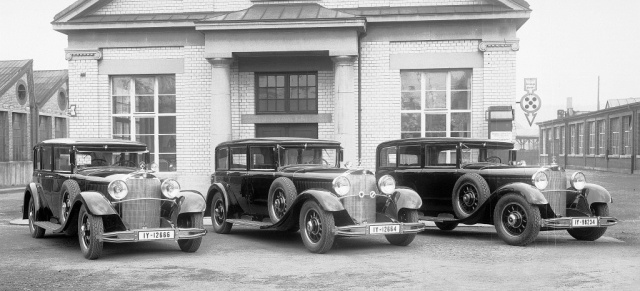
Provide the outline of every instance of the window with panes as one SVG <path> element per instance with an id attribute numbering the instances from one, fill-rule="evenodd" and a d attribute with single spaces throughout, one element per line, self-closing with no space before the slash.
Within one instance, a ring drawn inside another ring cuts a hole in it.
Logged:
<path id="1" fill-rule="evenodd" d="M 578 125 L 577 123 L 577 154 L 582 155 L 584 154 L 584 125 L 583 123 L 579 123 Z"/>
<path id="2" fill-rule="evenodd" d="M 56 117 L 55 120 L 55 137 L 58 138 L 64 138 L 68 137 L 67 134 L 67 119 L 65 118 L 60 118 Z"/>
<path id="3" fill-rule="evenodd" d="M 609 154 L 612 155 L 619 155 L 620 153 L 621 132 L 620 127 L 620 119 L 621 118 L 617 117 L 615 118 L 611 118 L 610 120 L 610 124 L 609 131 L 610 129 L 609 150 Z"/>
<path id="4" fill-rule="evenodd" d="M 565 128 L 566 127 L 562 126 L 558 129 L 560 130 L 560 138 L 559 149 L 559 153 L 563 155 L 565 154 Z"/>
<path id="5" fill-rule="evenodd" d="M 632 154 L 631 145 L 631 116 L 623 116 L 622 119 L 622 146 L 621 150 L 622 150 L 621 154 L 624 155 L 630 155 Z"/>
<path id="6" fill-rule="evenodd" d="M 595 150 L 596 142 L 595 144 L 596 139 L 595 138 L 596 134 L 595 129 L 595 123 L 596 122 L 592 121 L 587 123 L 587 135 L 588 139 L 587 140 L 588 144 L 586 148 L 587 148 L 587 153 L 588 155 L 592 155 L 596 153 Z"/>
<path id="7" fill-rule="evenodd" d="M 41 115 L 40 117 L 39 115 L 38 136 L 38 140 L 39 142 L 45 140 L 51 139 L 52 137 L 52 118 L 49 116 L 45 116 Z"/>
<path id="8" fill-rule="evenodd" d="M 28 131 L 27 124 L 27 114 L 21 113 L 13 113 L 12 115 L 13 149 L 13 161 L 22 161 L 27 160 L 28 156 L 27 143 L 27 135 Z"/>
<path id="9" fill-rule="evenodd" d="M 576 154 L 576 126 L 577 125 L 573 124 L 571 125 L 570 126 L 570 131 L 569 146 L 569 150 L 570 148 L 569 154 L 573 155 Z"/>
<path id="10" fill-rule="evenodd" d="M 606 138 L 606 131 L 605 133 L 606 125 L 605 120 L 598 120 L 597 123 L 597 150 L 597 154 L 602 155 L 606 154 L 605 144 Z"/>
<path id="11" fill-rule="evenodd" d="M 422 137 L 471 137 L 471 91 L 472 69 L 462 70 L 404 70 L 400 72 L 401 82 L 401 138 Z"/>
<path id="12" fill-rule="evenodd" d="M 318 94 L 317 73 L 256 73 L 255 107 L 257 114 L 316 114 L 318 111 Z"/>
<path id="13" fill-rule="evenodd" d="M 0 161 L 9 161 L 9 148 L 10 150 L 9 144 L 10 140 L 9 139 L 9 121 L 8 116 L 9 116 L 8 112 L 4 111 L 0 111 Z"/>
<path id="14" fill-rule="evenodd" d="M 158 164 L 160 172 L 172 172 L 177 170 L 176 141 L 176 96 L 175 75 L 159 75 L 155 76 L 111 76 L 112 99 L 113 137 L 119 139 L 134 140 L 146 143 L 151 155 L 151 161 Z"/>

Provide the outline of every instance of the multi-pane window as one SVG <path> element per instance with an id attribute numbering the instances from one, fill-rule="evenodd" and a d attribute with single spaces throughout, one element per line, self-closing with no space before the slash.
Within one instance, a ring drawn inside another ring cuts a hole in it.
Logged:
<path id="1" fill-rule="evenodd" d="M 41 116 L 43 115 L 39 116 L 38 135 L 38 140 L 39 142 L 45 140 L 51 139 L 52 131 L 52 124 L 51 119 L 53 119 L 49 116 Z"/>
<path id="2" fill-rule="evenodd" d="M 560 144 L 559 153 L 563 155 L 565 154 L 565 128 L 566 127 L 562 126 L 558 129 L 560 129 Z"/>
<path id="3" fill-rule="evenodd" d="M 632 154 L 631 147 L 631 116 L 623 116 L 622 119 L 622 155 L 630 155 Z"/>
<path id="4" fill-rule="evenodd" d="M 568 153 L 572 155 L 576 154 L 576 126 L 577 125 L 574 124 L 570 125 L 570 131 L 569 146 L 570 152 Z"/>
<path id="5" fill-rule="evenodd" d="M 55 138 L 66 138 L 67 136 L 67 122 L 66 118 L 60 118 L 56 117 L 55 120 Z"/>
<path id="6" fill-rule="evenodd" d="M 0 111 L 0 161 L 9 161 L 9 127 L 8 112 L 4 111 Z"/>
<path id="7" fill-rule="evenodd" d="M 587 129 L 586 127 L 587 133 L 587 147 L 586 145 L 587 153 L 588 155 L 592 155 L 595 154 L 595 123 L 596 122 L 592 121 L 587 123 Z"/>
<path id="8" fill-rule="evenodd" d="M 449 70 L 401 71 L 401 138 L 422 137 L 471 137 L 471 69 L 464 70 Z"/>
<path id="9" fill-rule="evenodd" d="M 554 149 L 555 147 L 557 153 L 563 155 L 564 153 L 564 126 L 560 126 L 562 127 L 557 127 L 554 129 L 555 133 L 555 138 Z"/>
<path id="10" fill-rule="evenodd" d="M 113 138 L 134 140 L 146 143 L 151 155 L 151 160 L 159 165 L 159 170 L 170 172 L 177 170 L 176 146 L 176 88 L 174 75 L 161 75 L 157 76 L 115 76 L 111 78 L 112 90 Z"/>
<path id="11" fill-rule="evenodd" d="M 584 125 L 583 123 L 579 123 L 578 125 L 577 123 L 577 137 L 578 135 L 577 144 L 577 152 L 579 155 L 583 155 L 584 153 Z"/>
<path id="12" fill-rule="evenodd" d="M 292 73 L 288 74 L 282 73 L 266 73 L 264 74 L 256 74 L 256 113 L 271 114 L 314 114 L 318 112 L 317 83 L 317 73 Z"/>
<path id="13" fill-rule="evenodd" d="M 605 149 L 605 134 L 606 125 L 605 120 L 598 120 L 597 123 L 597 141 L 598 149 L 597 154 L 602 155 L 606 154 Z"/>
<path id="14" fill-rule="evenodd" d="M 548 130 L 547 128 L 545 132 L 546 134 L 545 144 L 546 146 L 546 152 L 544 153 L 551 155 L 553 154 L 553 143 L 552 145 L 553 139 L 553 131 L 550 127 Z"/>
<path id="15" fill-rule="evenodd" d="M 13 113 L 12 116 L 13 147 L 13 161 L 20 161 L 27 160 L 28 156 L 27 147 L 27 135 L 28 131 L 27 124 L 27 114 L 21 113 Z"/>
<path id="16" fill-rule="evenodd" d="M 620 153 L 620 146 L 621 138 L 620 133 L 621 135 L 620 124 L 620 118 L 618 117 L 616 118 L 611 118 L 610 121 L 610 125 L 609 130 L 610 128 L 609 150 L 609 154 L 612 155 L 619 155 Z"/>

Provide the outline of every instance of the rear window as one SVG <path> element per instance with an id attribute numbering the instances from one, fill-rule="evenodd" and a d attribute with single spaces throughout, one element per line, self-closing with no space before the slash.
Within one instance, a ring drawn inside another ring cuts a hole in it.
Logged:
<path id="1" fill-rule="evenodd" d="M 216 151 L 216 169 L 219 170 L 228 170 L 229 168 L 228 158 L 229 156 L 229 152 L 228 148 L 221 148 Z"/>

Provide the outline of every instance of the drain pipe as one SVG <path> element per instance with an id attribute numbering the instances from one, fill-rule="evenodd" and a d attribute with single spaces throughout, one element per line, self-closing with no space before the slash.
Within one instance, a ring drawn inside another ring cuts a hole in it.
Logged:
<path id="1" fill-rule="evenodd" d="M 358 140 L 358 154 L 357 152 L 358 160 L 358 165 L 362 165 L 362 124 L 361 126 L 362 120 L 362 88 L 361 90 L 362 82 L 362 65 L 361 56 L 362 58 L 361 49 L 361 43 L 363 36 L 364 38 L 365 33 L 363 33 L 358 36 L 358 126 L 357 130 Z"/>

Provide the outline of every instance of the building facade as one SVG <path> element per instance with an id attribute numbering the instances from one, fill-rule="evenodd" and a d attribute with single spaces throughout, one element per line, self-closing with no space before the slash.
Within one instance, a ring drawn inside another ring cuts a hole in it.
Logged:
<path id="1" fill-rule="evenodd" d="M 146 141 L 162 175 L 176 178 L 185 186 L 205 191 L 214 165 L 213 149 L 218 143 L 233 139 L 268 136 L 301 136 L 338 140 L 343 144 L 345 159 L 372 168 L 375 164 L 375 147 L 381 142 L 402 137 L 433 136 L 488 137 L 487 109 L 492 106 L 511 106 L 515 97 L 515 57 L 518 50 L 517 30 L 529 17 L 531 10 L 523 0 L 361 0 L 349 1 L 327 0 L 277 1 L 261 0 L 166 0 L 153 2 L 137 0 L 86 0 L 77 2 L 54 17 L 53 29 L 68 35 L 69 90 L 74 93 L 69 102 L 76 107 L 77 117 L 71 118 L 69 133 L 71 137 L 100 136 Z"/>
<path id="2" fill-rule="evenodd" d="M 640 173 L 640 146 L 639 141 L 640 133 L 638 120 L 640 119 L 640 99 L 630 103 L 612 99 L 603 110 L 562 117 L 557 119 L 538 123 L 540 130 L 540 164 L 549 164 L 554 162 L 563 166 L 575 169 L 591 169 L 627 173 Z"/>

